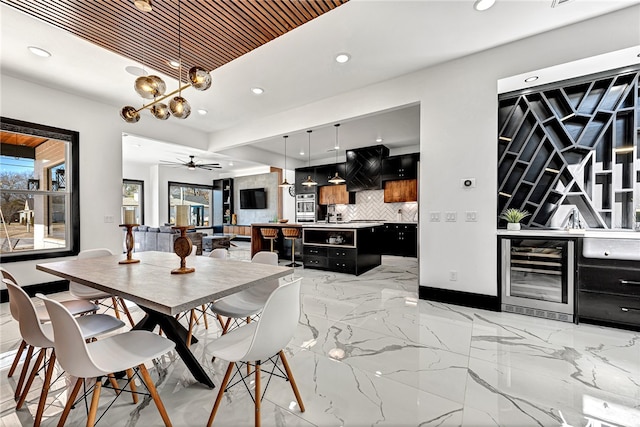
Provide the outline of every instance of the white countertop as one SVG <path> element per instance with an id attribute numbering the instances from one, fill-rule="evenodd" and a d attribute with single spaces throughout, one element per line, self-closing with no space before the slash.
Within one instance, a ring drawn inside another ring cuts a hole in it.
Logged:
<path id="1" fill-rule="evenodd" d="M 351 229 L 355 229 L 366 228 L 385 225 L 381 222 L 366 222 L 368 223 L 360 222 L 356 222 L 354 223 L 315 223 L 301 224 L 303 228 L 330 228 Z"/>
<path id="2" fill-rule="evenodd" d="M 640 239 L 640 232 L 621 230 L 589 230 L 581 229 L 559 230 L 533 229 L 517 231 L 512 231 L 501 229 L 497 231 L 497 235 L 512 236 L 516 237 L 520 236 L 524 237 L 529 236 L 552 237 L 575 237 L 594 238 L 617 239 Z"/>

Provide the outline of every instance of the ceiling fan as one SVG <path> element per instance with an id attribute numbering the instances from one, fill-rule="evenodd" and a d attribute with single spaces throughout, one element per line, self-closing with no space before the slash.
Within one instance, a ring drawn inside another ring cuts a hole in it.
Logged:
<path id="1" fill-rule="evenodd" d="M 160 162 L 167 165 L 182 166 L 186 167 L 190 170 L 201 169 L 208 170 L 219 169 L 223 167 L 218 163 L 200 163 L 194 160 L 195 156 L 191 155 L 189 157 L 189 161 L 185 161 L 178 159 L 176 159 L 180 161 L 175 162 L 160 160 Z"/>

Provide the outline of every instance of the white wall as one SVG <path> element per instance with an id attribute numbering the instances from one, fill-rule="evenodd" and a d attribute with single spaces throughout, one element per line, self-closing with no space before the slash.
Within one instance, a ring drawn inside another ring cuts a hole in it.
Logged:
<path id="1" fill-rule="evenodd" d="M 116 252 L 122 249 L 122 233 L 118 226 L 122 193 L 122 132 L 134 132 L 140 135 L 175 142 L 188 141 L 191 146 L 202 149 L 207 145 L 207 134 L 182 127 L 177 123 L 163 122 L 162 127 L 146 116 L 136 125 L 124 123 L 119 116 L 119 107 L 104 104 L 2 74 L 0 82 L 0 114 L 5 117 L 52 126 L 79 132 L 80 150 L 80 190 L 81 250 L 99 247 L 106 247 Z M 57 280 L 54 276 L 37 271 L 35 267 L 36 260 L 4 264 L 22 285 L 26 285 Z M 108 215 L 114 216 L 115 222 L 106 224 L 103 218 Z"/>
<path id="2" fill-rule="evenodd" d="M 529 38 L 411 74 L 347 93 L 211 135 L 209 148 L 215 149 L 256 140 L 346 119 L 417 102 L 421 104 L 420 135 L 421 168 L 420 175 L 420 285 L 490 295 L 497 295 L 496 203 L 497 157 L 496 145 L 497 129 L 497 81 L 502 78 L 633 46 L 640 45 L 640 5 L 611 14 Z M 427 222 L 431 211 L 458 213 L 457 223 Z M 478 211 L 478 223 L 468 223 L 459 221 L 467 210 Z M 460 179 L 474 176 L 478 182 L 475 189 L 462 189 Z M 448 280 L 451 269 L 458 271 L 458 280 L 454 282 Z"/>

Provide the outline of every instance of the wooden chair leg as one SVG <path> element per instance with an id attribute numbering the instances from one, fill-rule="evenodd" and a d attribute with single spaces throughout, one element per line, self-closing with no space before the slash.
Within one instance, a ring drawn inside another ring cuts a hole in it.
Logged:
<path id="1" fill-rule="evenodd" d="M 221 328 L 224 329 L 224 326 L 225 324 L 223 320 L 221 315 L 217 314 L 216 313 L 216 317 L 219 323 Z"/>
<path id="2" fill-rule="evenodd" d="M 144 364 L 139 365 L 139 369 L 144 381 L 147 388 L 152 397 L 157 408 L 163 420 L 166 427 L 172 427 L 171 422 L 164 406 L 158 394 L 154 384 L 150 375 Z"/>
<path id="3" fill-rule="evenodd" d="M 250 375 L 251 371 L 251 363 L 249 362 L 247 362 L 246 370 L 247 372 L 247 376 Z M 246 322 L 248 325 L 251 321 L 251 318 L 249 317 L 246 318 Z"/>
<path id="4" fill-rule="evenodd" d="M 99 401 L 102 384 L 101 382 L 101 378 L 97 378 L 96 381 L 92 397 L 92 399 L 86 425 L 88 427 L 92 427 L 94 426 L 97 413 L 97 409 L 99 405 Z"/>
<path id="5" fill-rule="evenodd" d="M 108 375 L 108 379 L 111 386 L 114 390 L 116 394 L 116 395 L 120 395 L 121 391 L 121 390 L 113 373 L 109 374 Z"/>
<path id="6" fill-rule="evenodd" d="M 261 391 L 260 389 L 261 385 L 260 380 L 261 367 L 261 362 L 257 361 L 255 365 L 255 427 L 260 427 L 261 421 L 261 415 L 260 411 L 261 407 L 261 394 L 260 396 Z"/>
<path id="7" fill-rule="evenodd" d="M 121 319 L 117 301 L 116 297 L 111 297 L 113 309 L 115 313 L 115 317 L 120 320 Z"/>
<path id="8" fill-rule="evenodd" d="M 21 391 L 27 374 L 31 359 L 33 355 L 34 347 L 30 345 L 28 345 L 27 353 L 21 372 L 18 382 L 16 386 L 16 390 L 14 396 L 14 400 L 18 400 L 21 394 Z"/>
<path id="9" fill-rule="evenodd" d="M 127 306 L 123 298 L 119 297 L 117 298 L 121 306 L 123 311 L 128 319 L 129 322 L 132 327 L 136 326 L 135 325 L 135 323 Z"/>
<path id="10" fill-rule="evenodd" d="M 286 373 L 289 380 L 295 396 L 300 408 L 301 412 L 305 412 L 305 408 L 303 403 L 296 383 L 291 371 L 283 350 L 279 351 L 280 359 L 281 359 Z"/>
<path id="11" fill-rule="evenodd" d="M 230 326 L 231 318 L 228 318 L 223 328 L 222 332 L 221 336 L 222 335 L 226 334 L 229 327 Z"/>
<path id="12" fill-rule="evenodd" d="M 34 366 L 25 385 L 23 390 L 21 392 L 20 398 L 16 406 L 16 410 L 20 410 L 25 401 L 28 393 L 45 355 L 45 349 L 40 349 L 39 353 Z"/>
<path id="13" fill-rule="evenodd" d="M 13 376 L 15 369 L 16 369 L 19 362 L 21 356 L 25 349 L 27 345 L 26 341 L 22 340 L 17 351 L 10 369 L 8 373 L 7 377 L 10 378 Z"/>
<path id="14" fill-rule="evenodd" d="M 223 394 L 228 383 L 235 364 L 234 362 L 230 362 L 229 364 L 223 380 L 219 387 L 219 391 L 213 408 L 212 409 L 210 416 L 207 423 L 207 427 L 211 427 L 212 424 L 218 409 L 220 405 Z"/>
<path id="15" fill-rule="evenodd" d="M 129 380 L 129 384 L 133 400 L 133 403 L 136 404 L 138 403 L 137 386 L 136 386 L 134 377 L 132 369 L 127 369 L 126 372 L 127 376 Z"/>
<path id="16" fill-rule="evenodd" d="M 202 308 L 203 318 L 206 331 L 207 329 L 208 331 L 208 322 L 206 310 L 206 306 L 204 304 L 200 307 Z"/>
<path id="17" fill-rule="evenodd" d="M 55 364 L 56 357 L 54 349 L 52 350 L 48 363 L 40 397 L 36 414 L 34 421 L 34 427 L 39 427 L 41 422 L 48 393 Z"/>
<path id="18" fill-rule="evenodd" d="M 81 386 L 84 380 L 83 378 L 78 378 L 71 393 L 68 397 L 68 399 L 60 418 L 57 427 L 63 427 L 65 423 L 69 413 L 74 403 Z"/>
<path id="19" fill-rule="evenodd" d="M 191 340 L 193 332 L 194 323 L 195 315 L 195 310 L 191 309 L 189 321 L 189 325 L 187 337 L 186 342 L 187 348 L 190 348 Z"/>

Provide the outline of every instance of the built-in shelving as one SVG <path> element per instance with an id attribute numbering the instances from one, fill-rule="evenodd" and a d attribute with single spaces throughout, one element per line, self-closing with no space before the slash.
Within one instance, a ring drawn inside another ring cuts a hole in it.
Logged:
<path id="1" fill-rule="evenodd" d="M 630 229 L 634 227 L 636 211 L 640 205 L 640 152 L 638 145 L 640 130 L 640 68 L 632 71 L 627 70 L 567 81 L 532 92 L 504 95 L 499 100 L 498 121 L 498 212 L 511 208 L 527 209 L 532 215 L 522 222 L 532 227 L 545 227 L 562 225 L 564 218 L 574 207 L 579 210 L 581 218 L 589 228 L 615 228 Z"/>

